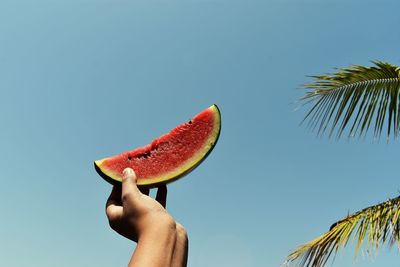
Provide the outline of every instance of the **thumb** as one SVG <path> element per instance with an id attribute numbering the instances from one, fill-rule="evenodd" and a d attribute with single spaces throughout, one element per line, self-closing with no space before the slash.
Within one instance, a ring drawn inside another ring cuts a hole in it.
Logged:
<path id="1" fill-rule="evenodd" d="M 132 199 L 141 194 L 141 193 L 138 188 L 136 183 L 137 179 L 135 172 L 131 168 L 127 168 L 123 170 L 122 187 L 122 193 L 121 195 L 122 203 L 126 202 L 128 200 Z"/>

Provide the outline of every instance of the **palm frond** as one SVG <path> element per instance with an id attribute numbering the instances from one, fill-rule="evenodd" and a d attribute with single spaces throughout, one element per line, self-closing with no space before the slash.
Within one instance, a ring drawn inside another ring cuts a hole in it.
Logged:
<path id="1" fill-rule="evenodd" d="M 336 255 L 340 247 L 344 248 L 352 237 L 356 244 L 355 256 L 357 256 L 361 247 L 365 245 L 366 252 L 376 251 L 382 245 L 386 243 L 391 247 L 395 244 L 400 244 L 400 196 L 377 205 L 366 208 L 358 212 L 352 214 L 333 224 L 328 232 L 317 238 L 305 244 L 300 246 L 287 257 L 286 264 L 294 261 L 298 261 L 297 267 L 323 267 L 332 254 Z"/>
<path id="2" fill-rule="evenodd" d="M 318 135 L 322 135 L 328 131 L 330 138 L 336 131 L 336 135 L 339 139 L 346 128 L 349 128 L 348 133 L 349 137 L 365 135 L 374 120 L 374 137 L 379 138 L 386 125 L 388 139 L 392 132 L 396 138 L 400 132 L 400 107 L 399 103 L 400 83 L 400 68 L 391 64 L 379 61 L 373 61 L 374 66 L 368 67 L 357 65 L 347 68 L 339 68 L 337 72 L 325 75 L 311 76 L 315 81 L 304 85 L 309 90 L 301 100 L 306 103 L 313 102 L 314 104 L 310 111 L 306 115 L 303 122 L 307 120 L 310 128 L 318 131 Z"/>

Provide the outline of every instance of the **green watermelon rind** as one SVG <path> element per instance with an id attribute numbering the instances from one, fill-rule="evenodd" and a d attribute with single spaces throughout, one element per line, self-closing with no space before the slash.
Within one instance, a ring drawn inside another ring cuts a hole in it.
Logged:
<path id="1" fill-rule="evenodd" d="M 219 124 L 219 128 L 214 141 L 212 142 L 210 147 L 204 155 L 200 157 L 197 161 L 192 163 L 187 169 L 184 162 L 182 165 L 182 169 L 186 169 L 184 171 L 172 177 L 167 177 L 164 179 L 160 178 L 158 182 L 151 182 L 151 180 L 149 184 L 138 184 L 139 187 L 150 188 L 154 188 L 163 185 L 171 183 L 187 175 L 202 163 L 208 156 L 213 150 L 219 139 L 220 134 L 222 126 L 220 110 L 216 104 L 212 105 L 214 106 L 210 106 L 215 108 L 217 112 L 216 112 Z M 117 186 L 121 185 L 121 181 L 111 177 L 112 176 L 105 174 L 97 164 L 95 160 L 94 165 L 96 171 L 104 180 L 113 185 Z M 185 163 L 187 164 L 189 165 L 189 163 Z"/>

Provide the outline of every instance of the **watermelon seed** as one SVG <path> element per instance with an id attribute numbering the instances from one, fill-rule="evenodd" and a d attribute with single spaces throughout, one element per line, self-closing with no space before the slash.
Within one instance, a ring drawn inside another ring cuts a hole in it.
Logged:
<path id="1" fill-rule="evenodd" d="M 191 120 L 187 123 L 192 124 L 192 121 Z"/>
<path id="2" fill-rule="evenodd" d="M 138 155 L 136 158 L 139 159 L 146 158 L 146 159 L 151 156 L 151 152 L 146 152 L 146 153 Z"/>
<path id="3" fill-rule="evenodd" d="M 130 156 L 128 156 L 128 160 L 131 160 L 133 158 Z"/>

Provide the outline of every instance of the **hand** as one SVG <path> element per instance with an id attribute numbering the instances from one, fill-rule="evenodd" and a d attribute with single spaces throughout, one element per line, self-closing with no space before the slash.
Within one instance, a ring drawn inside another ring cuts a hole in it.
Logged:
<path id="1" fill-rule="evenodd" d="M 155 200 L 148 196 L 149 190 L 143 188 L 141 192 L 136 184 L 136 176 L 133 170 L 129 168 L 124 170 L 124 176 L 122 182 L 122 187 L 114 186 L 106 205 L 106 212 L 111 228 L 123 236 L 133 241 L 137 242 L 141 234 L 154 228 L 165 227 L 175 228 L 176 226 L 174 220 L 165 210 L 167 194 L 167 189 L 165 185 L 158 188 L 157 196 Z"/>
<path id="2" fill-rule="evenodd" d="M 142 189 L 140 191 L 136 184 L 136 175 L 132 169 L 128 168 L 124 170 L 122 182 L 122 187 L 114 186 L 106 205 L 106 212 L 111 228 L 123 236 L 138 243 L 129 266 L 142 267 L 181 267 L 186 266 L 187 261 L 188 245 L 187 233 L 183 226 L 175 222 L 165 209 L 167 194 L 167 189 L 165 185 L 158 188 L 157 195 L 155 200 L 148 196 L 150 190 Z"/>

